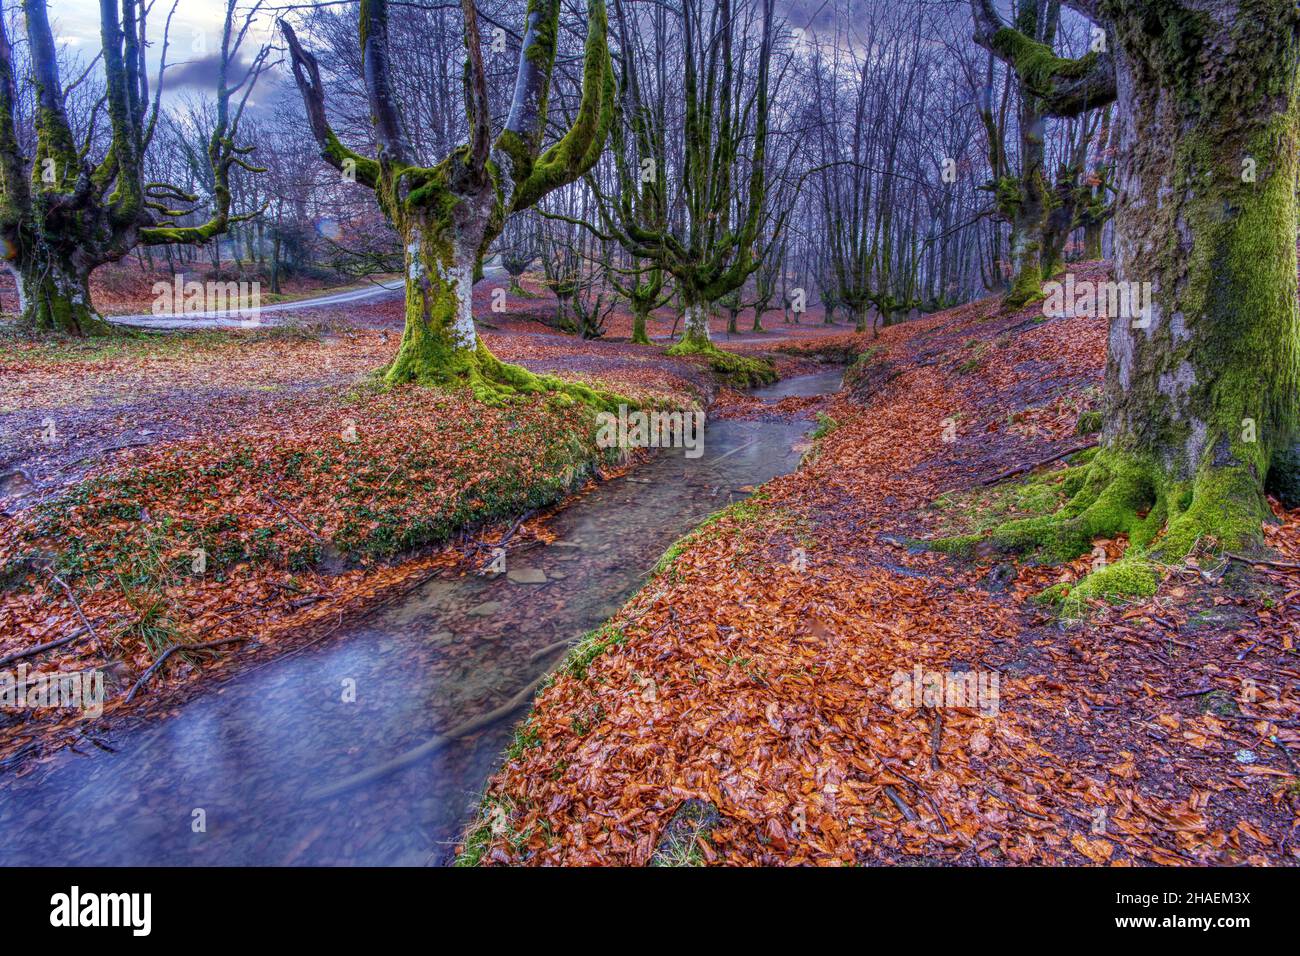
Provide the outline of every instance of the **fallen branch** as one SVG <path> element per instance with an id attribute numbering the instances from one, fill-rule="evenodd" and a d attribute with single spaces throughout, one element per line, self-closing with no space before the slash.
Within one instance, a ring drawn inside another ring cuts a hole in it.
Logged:
<path id="1" fill-rule="evenodd" d="M 87 631 L 86 627 L 81 627 L 64 637 L 21 651 L 14 652 L 0 659 L 0 667 L 36 654 L 68 644 Z"/>
<path id="2" fill-rule="evenodd" d="M 287 518 L 319 543 L 324 543 L 324 539 L 295 516 L 283 505 L 275 498 L 267 492 L 263 491 L 261 495 Z"/>
<path id="3" fill-rule="evenodd" d="M 101 655 L 105 655 L 105 649 L 102 641 L 89 622 L 81 606 L 70 588 L 53 570 L 51 566 L 46 566 L 45 570 L 50 576 L 64 591 L 77 614 L 84 628 L 95 640 L 99 648 Z"/>
<path id="4" fill-rule="evenodd" d="M 1258 566 L 1263 566 L 1286 570 L 1293 570 L 1300 571 L 1300 563 L 1276 561 L 1263 559 L 1254 559 L 1233 553 L 1225 551 L 1224 556 L 1229 559 L 1243 563 Z"/>
<path id="5" fill-rule="evenodd" d="M 1054 822 L 1051 817 L 1027 810 L 1018 803 L 999 791 L 987 785 L 982 785 L 984 790 L 991 795 L 1016 811 L 1032 818 L 1047 822 Z"/>
<path id="6" fill-rule="evenodd" d="M 951 832 L 937 803 L 930 794 L 913 779 L 904 773 L 895 766 L 889 765 L 890 772 L 901 778 L 913 788 L 915 792 L 927 801 L 945 834 Z"/>
<path id="7" fill-rule="evenodd" d="M 305 799 L 314 801 L 333 797 L 362 785 L 382 778 L 397 770 L 419 761 L 457 740 L 493 724 L 512 713 L 524 704 L 548 675 L 544 672 L 501 705 L 450 730 L 432 737 L 421 744 L 386 762 L 372 767 L 332 784 L 309 791 L 305 795 Z"/>
<path id="8" fill-rule="evenodd" d="M 885 794 L 895 805 L 907 821 L 915 823 L 920 819 L 917 813 L 906 803 L 892 786 L 886 786 L 882 789 Z"/>
<path id="9" fill-rule="evenodd" d="M 497 543 L 496 547 L 503 547 L 513 536 L 520 526 L 525 521 L 536 513 L 536 509 L 530 509 L 519 517 L 514 522 Z"/>
<path id="10" fill-rule="evenodd" d="M 1096 447 L 1098 443 L 1094 441 L 1069 448 L 1053 455 L 1029 464 L 1016 467 L 987 479 L 982 480 L 981 485 L 989 486 L 1026 472 L 1030 472 L 1076 453 Z"/>
<path id="11" fill-rule="evenodd" d="M 200 644 L 176 644 L 165 650 L 134 684 L 126 696 L 126 702 L 129 703 L 139 688 L 145 684 L 162 666 L 169 658 L 173 654 L 179 651 L 189 651 L 210 649 L 224 644 L 246 640 L 248 635 L 240 635 L 216 640 Z"/>
<path id="12" fill-rule="evenodd" d="M 942 712 L 935 707 L 932 711 L 931 754 L 931 769 L 937 772 L 941 769 L 939 754 L 942 743 L 943 722 Z"/>

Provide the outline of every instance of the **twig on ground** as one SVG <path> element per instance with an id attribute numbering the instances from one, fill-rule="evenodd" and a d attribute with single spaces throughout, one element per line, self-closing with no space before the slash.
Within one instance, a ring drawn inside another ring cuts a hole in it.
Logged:
<path id="1" fill-rule="evenodd" d="M 1064 450 L 1046 458 L 1024 465 L 1009 470 L 981 481 L 982 485 L 987 486 L 995 484 L 1007 479 L 1052 463 L 1075 453 L 1096 447 L 1098 443 L 1094 442 L 1078 445 Z"/>
<path id="2" fill-rule="evenodd" d="M 1261 566 L 1285 570 L 1289 570 L 1300 571 L 1300 563 L 1251 558 L 1230 552 L 1225 552 L 1224 557 L 1238 562 L 1257 566 Z"/>
<path id="3" fill-rule="evenodd" d="M 262 490 L 261 495 L 287 518 L 319 543 L 324 543 L 324 539 L 316 532 L 310 528 L 289 511 L 286 507 L 270 494 Z"/>
<path id="4" fill-rule="evenodd" d="M 210 649 L 224 644 L 246 640 L 248 635 L 239 635 L 220 639 L 199 644 L 176 644 L 166 649 L 133 685 L 126 696 L 126 703 L 130 702 L 138 690 L 158 671 L 171 655 L 179 651 L 190 651 Z"/>
<path id="5" fill-rule="evenodd" d="M 46 566 L 45 570 L 56 583 L 62 588 L 76 612 L 83 626 L 95 641 L 102 655 L 107 655 L 102 640 L 90 624 L 81 606 L 71 589 L 53 570 L 51 566 Z"/>
<path id="6" fill-rule="evenodd" d="M 918 822 L 919 817 L 913 809 L 906 803 L 892 786 L 885 786 L 883 789 L 884 794 L 892 801 L 908 822 Z"/>
<path id="7" fill-rule="evenodd" d="M 81 635 L 87 632 L 87 628 L 81 627 L 64 637 L 23 650 L 12 653 L 0 659 L 0 667 L 4 666 L 16 661 L 62 646 L 71 642 Z"/>

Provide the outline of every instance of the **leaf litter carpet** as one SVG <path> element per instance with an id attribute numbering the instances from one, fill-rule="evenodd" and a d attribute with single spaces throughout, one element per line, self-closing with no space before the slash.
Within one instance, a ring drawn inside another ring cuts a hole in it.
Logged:
<path id="1" fill-rule="evenodd" d="M 1300 712 L 1295 649 L 1300 575 L 1283 566 L 1229 567 L 1209 556 L 1169 569 L 1158 597 L 1140 604 L 1094 608 L 1083 624 L 1064 625 L 1031 600 L 1043 587 L 1087 574 L 1092 555 L 1064 567 L 962 562 L 905 547 L 904 538 L 937 535 L 934 499 L 1084 443 L 1074 432 L 1078 416 L 1096 405 L 1105 357 L 1106 319 L 1002 313 L 990 299 L 885 330 L 826 411 L 837 423 L 795 473 L 768 483 L 755 498 L 697 531 L 611 622 L 604 653 L 563 670 L 539 696 L 467 834 L 486 864 L 635 864 L 658 862 L 691 817 L 679 861 L 743 864 L 1295 864 Z M 944 675 L 970 686 L 971 671 L 997 694 L 944 707 L 921 694 L 896 699 L 910 675 Z M 1271 546 L 1291 563 L 1300 555 L 1300 514 L 1276 508 L 1280 524 L 1265 528 Z M 1110 558 L 1122 553 L 1123 541 L 1097 543 Z"/>

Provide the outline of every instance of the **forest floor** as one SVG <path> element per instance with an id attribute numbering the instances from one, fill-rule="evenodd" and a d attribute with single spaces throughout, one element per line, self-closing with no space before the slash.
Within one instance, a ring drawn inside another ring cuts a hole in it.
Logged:
<path id="1" fill-rule="evenodd" d="M 82 341 L 0 338 L 0 668 L 69 672 L 98 668 L 107 674 L 105 721 L 163 714 L 222 675 L 323 638 L 350 615 L 442 569 L 477 570 L 488 542 L 533 532 L 514 523 L 522 513 L 543 510 L 583 487 L 591 475 L 612 476 L 636 462 L 612 460 L 597 447 L 587 411 L 537 398 L 503 408 L 418 388 L 378 389 L 372 376 L 396 351 L 404 318 L 400 299 L 294 312 L 283 325 L 250 329 L 206 330 Z M 555 311 L 553 299 L 514 297 L 503 315 L 490 311 L 491 284 L 480 283 L 476 291 L 486 344 L 502 359 L 615 390 L 645 405 L 680 408 L 746 404 L 740 394 L 720 386 L 701 360 L 667 357 L 662 346 L 615 341 L 584 342 L 538 323 Z M 80 738 L 87 725 L 75 711 L 0 712 L 0 768 L 21 772 Z M 212 643 L 211 650 L 178 653 L 128 701 L 130 691 L 168 647 Z M 824 367 L 796 353 L 773 355 L 783 375 Z M 750 338 L 760 350 L 789 340 L 779 331 Z M 652 319 L 652 331 L 667 336 L 672 324 L 667 317 Z M 630 335 L 630 315 L 610 326 Z"/>
<path id="2" fill-rule="evenodd" d="M 578 649 L 538 699 L 485 798 L 483 820 L 468 833 L 466 861 L 537 863 L 1294 863 L 1300 712 L 1296 650 L 1300 575 L 1283 568 L 1193 560 L 1170 570 L 1156 599 L 1094 610 L 1083 623 L 1061 623 L 1031 598 L 1048 585 L 1085 574 L 1093 555 L 1064 568 L 959 560 L 907 549 L 906 539 L 964 532 L 1060 503 L 1056 463 L 986 486 L 992 478 L 1091 442 L 1076 426 L 1099 401 L 1106 320 L 1003 312 L 989 299 L 885 330 L 877 340 L 806 315 L 799 327 L 767 315 L 768 333 L 731 338 L 725 347 L 773 358 L 783 376 L 816 370 L 828 358 L 854 362 L 840 396 L 782 403 L 823 412 L 814 449 L 800 467 L 679 542 L 638 595 Z M 441 569 L 474 570 L 493 546 L 543 535 L 546 511 L 594 473 L 613 474 L 636 463 L 603 459 L 579 410 L 538 400 L 498 409 L 416 388 L 375 390 L 369 375 L 395 352 L 403 306 L 390 301 L 298 313 L 284 327 L 144 336 L 105 343 L 0 342 L 0 660 L 7 669 L 38 644 L 69 640 L 21 661 L 44 671 L 102 668 L 110 681 L 103 722 L 161 718 L 219 678 L 327 637 L 347 618 Z M 702 364 L 629 343 L 630 316 L 611 316 L 605 341 L 583 342 L 547 328 L 551 299 L 510 297 L 505 314 L 490 311 L 488 282 L 475 290 L 487 345 L 504 360 L 613 388 L 642 402 L 741 417 L 756 412 L 751 397 L 721 386 Z M 0 712 L 0 769 L 22 775 L 84 734 L 85 720 Z M 971 707 L 894 706 L 897 674 L 972 675 L 983 692 Z M 1267 536 L 1283 560 L 1300 560 L 1300 513 L 1280 511 Z M 227 642 L 172 658 L 128 703 L 128 692 L 171 645 Z M 667 309 L 651 320 L 651 337 L 667 337 L 674 319 Z M 1099 543 L 1113 559 L 1125 542 Z"/>
<path id="3" fill-rule="evenodd" d="M 1168 569 L 1155 599 L 1093 609 L 1081 622 L 1060 621 L 1032 598 L 1047 586 L 1086 575 L 1100 551 L 1060 568 L 984 560 L 968 563 L 906 546 L 913 539 L 965 532 L 1061 505 L 1060 461 L 996 482 L 997 477 L 1091 442 L 1078 423 L 1098 402 L 1105 355 L 1106 319 L 1044 316 L 1038 306 L 1013 314 L 986 300 L 888 329 L 865 351 L 826 413 L 814 449 L 797 472 L 775 480 L 678 543 L 636 598 L 578 647 L 539 696 L 486 794 L 480 820 L 468 829 L 459 862 L 534 864 L 1294 864 L 1300 856 L 1294 830 L 1300 819 L 1300 611 L 1300 512 L 1275 508 L 1278 524 L 1265 527 L 1268 542 L 1290 566 L 1249 566 L 1200 555 Z M 942 705 L 917 689 L 935 678 L 949 695 Z M 1125 543 L 1096 542 L 1112 560 Z M 1104 278 L 1107 267 L 1092 263 L 1084 277 Z"/>

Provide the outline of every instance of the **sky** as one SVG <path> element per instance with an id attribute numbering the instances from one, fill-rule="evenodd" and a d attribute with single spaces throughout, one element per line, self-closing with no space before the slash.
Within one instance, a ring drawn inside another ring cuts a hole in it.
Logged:
<path id="1" fill-rule="evenodd" d="M 189 87 L 209 90 L 214 86 L 226 0 L 179 0 L 172 21 L 166 89 L 174 93 Z M 49 11 L 57 42 L 66 45 L 86 58 L 93 57 L 100 48 L 99 0 L 49 0 Z M 784 14 L 792 25 L 816 27 L 829 16 L 836 0 L 777 0 L 778 14 Z M 149 27 L 152 46 L 148 55 L 151 76 L 156 73 L 164 24 L 173 0 L 156 0 Z M 259 35 L 254 31 L 245 42 L 244 55 L 245 61 L 272 31 L 275 13 L 261 15 Z M 267 6 L 283 6 L 291 0 L 270 0 Z"/>
<path id="2" fill-rule="evenodd" d="M 209 87 L 214 83 L 216 58 L 219 52 L 225 12 L 225 0 L 179 0 L 172 21 L 168 59 L 167 86 L 174 91 L 189 84 Z M 50 0 L 48 8 L 57 43 L 64 44 L 88 57 L 94 56 L 100 48 L 99 0 Z M 172 0 L 156 0 L 149 31 L 153 44 L 149 54 L 151 72 L 156 70 L 163 28 Z M 272 23 L 272 16 L 266 15 L 261 19 L 268 32 Z M 258 43 L 246 41 L 245 47 L 250 53 L 256 49 Z"/>

